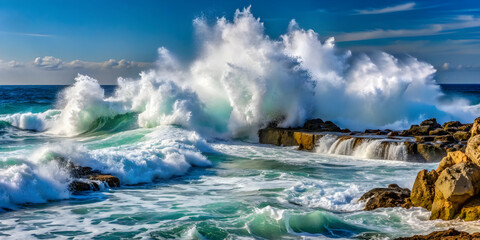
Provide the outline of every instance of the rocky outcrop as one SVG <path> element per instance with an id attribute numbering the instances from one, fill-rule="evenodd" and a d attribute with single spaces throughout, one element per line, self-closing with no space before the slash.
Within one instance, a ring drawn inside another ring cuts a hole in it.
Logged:
<path id="1" fill-rule="evenodd" d="M 420 156 L 427 162 L 436 162 L 441 160 L 446 154 L 446 150 L 440 145 L 436 144 L 424 143 L 419 143 L 421 144 L 417 144 L 417 151 Z"/>
<path id="2" fill-rule="evenodd" d="M 302 128 L 303 130 L 315 132 L 340 132 L 341 130 L 338 126 L 333 123 L 334 122 L 328 121 L 325 122 L 321 119 L 313 119 L 311 120 L 307 120 Z"/>
<path id="3" fill-rule="evenodd" d="M 474 221 L 480 219 L 480 196 L 477 196 L 473 198 L 468 200 L 462 208 L 458 218 L 463 219 L 466 221 Z"/>
<path id="4" fill-rule="evenodd" d="M 480 132 L 480 117 L 479 117 L 475 119 L 470 131 L 471 135 L 471 137 L 473 137 L 479 134 Z"/>
<path id="5" fill-rule="evenodd" d="M 371 190 L 363 195 L 359 200 L 360 201 L 365 202 L 365 206 L 364 210 L 373 210 L 379 208 L 400 207 L 409 208 L 413 205 L 410 200 L 410 190 L 407 188 L 402 188 L 395 184 L 391 184 L 386 188 L 376 188 Z"/>
<path id="6" fill-rule="evenodd" d="M 480 165 L 480 135 L 475 135 L 469 139 L 466 149 L 466 155 L 475 163 L 479 165 Z"/>
<path id="7" fill-rule="evenodd" d="M 480 239 L 480 233 L 476 233 L 470 234 L 466 232 L 464 232 L 458 231 L 453 228 L 450 228 L 452 229 L 441 231 L 436 231 L 431 233 L 427 235 L 415 235 L 411 237 L 406 237 L 398 238 L 395 240 L 467 240 Z"/>
<path id="8" fill-rule="evenodd" d="M 411 192 L 410 199 L 414 207 L 422 207 L 431 210 L 435 194 L 435 182 L 437 181 L 438 175 L 435 170 L 431 170 L 430 172 L 426 170 L 423 170 L 418 173 L 414 184 Z"/>
<path id="9" fill-rule="evenodd" d="M 435 171 L 439 174 L 445 169 L 460 163 L 470 161 L 466 154 L 460 151 L 454 151 L 452 152 L 448 152 L 446 157 L 443 158 L 438 167 Z"/>
<path id="10" fill-rule="evenodd" d="M 299 147 L 299 150 L 313 150 L 315 146 L 317 138 L 319 137 L 315 135 L 316 134 L 301 132 L 294 132 L 294 138 L 296 143 Z"/>
<path id="11" fill-rule="evenodd" d="M 480 189 L 480 167 L 470 162 L 462 162 L 446 169 L 442 171 L 435 183 L 435 197 L 432 206 L 430 219 L 438 219 L 449 220 L 454 218 L 460 211 L 464 203 L 470 198 L 476 195 Z"/>
<path id="12" fill-rule="evenodd" d="M 90 190 L 96 191 L 100 190 L 100 184 L 104 184 L 109 187 L 120 187 L 120 180 L 116 177 L 112 175 L 108 174 L 103 174 L 89 167 L 75 166 L 72 164 L 70 164 L 70 171 L 71 175 L 75 178 L 69 186 L 69 189 L 74 192 L 85 191 L 92 191 Z"/>

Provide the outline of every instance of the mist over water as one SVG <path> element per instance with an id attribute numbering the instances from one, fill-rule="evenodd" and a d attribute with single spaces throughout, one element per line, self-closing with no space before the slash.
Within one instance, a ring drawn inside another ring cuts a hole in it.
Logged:
<path id="1" fill-rule="evenodd" d="M 77 234 L 90 238 L 114 238 L 118 237 L 212 239 L 255 237 L 271 239 L 306 237 L 347 238 L 363 234 L 383 238 L 433 230 L 446 227 L 428 220 L 427 212 L 421 209 L 389 209 L 363 213 L 358 197 L 373 187 L 384 187 L 392 182 L 410 188 L 418 170 L 436 165 L 388 161 L 407 158 L 403 144 L 382 148 L 382 140 L 365 141 L 357 150 L 352 148 L 352 141 L 342 141 L 338 137 L 327 135 L 318 143 L 317 153 L 299 152 L 292 149 L 256 145 L 257 130 L 275 120 L 282 127 L 300 127 L 307 119 L 318 118 L 333 121 L 343 128 L 405 128 L 426 118 L 436 117 L 440 123 L 451 119 L 469 123 L 480 114 L 478 105 L 461 94 L 445 96 L 436 82 L 434 67 L 411 56 L 394 56 L 383 52 L 355 53 L 335 47 L 335 41 L 311 30 L 304 30 L 292 19 L 286 33 L 275 40 L 266 35 L 263 23 L 246 8 L 236 11 L 233 20 L 219 17 L 213 25 L 202 18 L 193 20 L 199 51 L 192 62 L 184 63 L 175 58 L 175 54 L 162 47 L 158 51 L 159 56 L 154 69 L 140 73 L 137 79 L 118 78 L 118 85 L 113 89 L 101 86 L 96 79 L 79 74 L 73 85 L 62 89 L 54 87 L 42 90 L 16 89 L 13 97 L 1 95 L 11 91 L 0 89 L 0 208 L 8 212 L 0 215 L 1 234 L 23 238 L 66 237 Z M 103 186 L 100 193 L 73 194 L 68 187 L 73 180 L 64 161 L 118 176 L 123 187 L 113 189 Z M 457 222 L 460 229 L 473 229 Z M 69 199 L 66 205 L 53 201 Z M 67 221 L 59 223 L 58 215 Z"/>

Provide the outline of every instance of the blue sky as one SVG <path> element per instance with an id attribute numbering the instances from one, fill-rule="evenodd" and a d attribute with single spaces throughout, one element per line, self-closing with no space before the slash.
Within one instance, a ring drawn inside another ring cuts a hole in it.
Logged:
<path id="1" fill-rule="evenodd" d="M 334 36 L 340 48 L 362 51 L 382 50 L 394 54 L 408 54 L 430 63 L 439 70 L 436 77 L 439 82 L 459 83 L 464 82 L 480 82 L 480 1 L 358 1 L 354 0 L 344 1 L 255 1 L 251 0 L 207 1 L 188 1 L 184 0 L 170 1 L 28 1 L 0 0 L 0 84 L 70 84 L 73 80 L 73 75 L 83 71 L 108 83 L 113 83 L 118 76 L 134 76 L 140 71 L 150 67 L 157 57 L 157 49 L 163 45 L 186 62 L 195 56 L 196 44 L 192 22 L 198 16 L 213 22 L 221 16 L 231 19 L 236 9 L 251 5 L 251 12 L 264 22 L 266 33 L 274 39 L 285 32 L 291 19 L 295 19 L 301 28 L 314 30 L 323 38 Z M 23 67 L 35 68 L 30 71 L 18 70 Z M 66 69 L 66 63 L 78 67 Z"/>

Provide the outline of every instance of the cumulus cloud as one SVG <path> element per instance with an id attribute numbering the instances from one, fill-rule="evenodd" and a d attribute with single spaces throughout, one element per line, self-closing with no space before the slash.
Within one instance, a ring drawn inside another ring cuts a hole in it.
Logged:
<path id="1" fill-rule="evenodd" d="M 41 57 L 37 57 L 33 62 L 33 64 L 34 66 L 48 70 L 58 70 L 62 68 L 63 62 L 61 59 L 56 58 L 52 56 L 46 56 L 42 58 Z"/>
<path id="2" fill-rule="evenodd" d="M 12 60 L 13 61 L 5 61 L 0 59 L 0 69 L 11 69 L 18 68 L 23 66 L 23 63 Z"/>
<path id="3" fill-rule="evenodd" d="M 396 12 L 404 11 L 413 10 L 416 4 L 415 2 L 410 2 L 408 3 L 401 4 L 399 5 L 391 6 L 383 8 L 376 9 L 372 9 L 356 10 L 357 14 L 380 14 Z"/>

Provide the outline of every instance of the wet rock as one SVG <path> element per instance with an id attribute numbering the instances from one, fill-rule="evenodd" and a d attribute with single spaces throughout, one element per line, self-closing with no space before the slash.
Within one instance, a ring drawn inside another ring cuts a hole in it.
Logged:
<path id="1" fill-rule="evenodd" d="M 476 196 L 468 200 L 462 208 L 458 218 L 462 219 L 466 221 L 472 221 L 479 220 L 480 218 L 480 196 Z"/>
<path id="2" fill-rule="evenodd" d="M 450 122 L 445 122 L 442 126 L 442 128 L 456 127 L 457 128 L 463 125 L 461 122 L 457 121 L 448 121 Z"/>
<path id="3" fill-rule="evenodd" d="M 313 150 L 315 146 L 316 142 L 316 135 L 314 134 L 302 132 L 294 132 L 294 138 L 296 142 L 296 145 L 298 145 L 298 149 L 301 150 Z"/>
<path id="4" fill-rule="evenodd" d="M 99 189 L 99 187 L 97 183 L 89 181 L 83 181 L 75 180 L 69 185 L 69 189 L 73 192 L 90 191 L 98 191 Z"/>
<path id="5" fill-rule="evenodd" d="M 440 161 L 445 155 L 446 157 L 446 150 L 441 147 L 442 146 L 424 143 L 420 143 L 418 144 L 417 145 L 417 151 L 418 153 L 425 161 L 430 162 Z"/>
<path id="6" fill-rule="evenodd" d="M 269 128 L 265 128 L 267 129 L 262 129 L 258 131 L 259 137 L 259 142 L 265 144 L 270 144 L 280 146 L 296 146 L 297 144 L 294 137 L 294 132 L 291 130 L 285 129 Z"/>
<path id="7" fill-rule="evenodd" d="M 433 119 L 428 119 L 423 121 L 420 125 L 421 126 L 428 126 L 432 128 L 433 129 L 439 128 L 443 127 L 441 125 L 437 123 L 436 118 L 431 118 Z"/>
<path id="8" fill-rule="evenodd" d="M 465 141 L 469 139 L 470 137 L 470 133 L 466 131 L 458 131 L 453 134 L 454 139 L 459 142 L 461 141 Z"/>
<path id="9" fill-rule="evenodd" d="M 387 136 L 388 137 L 392 137 L 399 136 L 399 132 L 397 131 L 392 131 L 388 133 Z"/>
<path id="10" fill-rule="evenodd" d="M 449 220 L 454 218 L 459 212 L 464 203 L 470 198 L 478 193 L 480 189 L 480 167 L 470 162 L 462 162 L 446 169 L 442 171 L 435 183 L 435 197 L 432 206 L 431 215 L 430 219 L 438 219 Z"/>
<path id="11" fill-rule="evenodd" d="M 470 129 L 471 137 L 472 137 L 480 133 L 480 117 L 479 117 L 475 119 L 473 124 L 471 130 Z"/>
<path id="12" fill-rule="evenodd" d="M 346 133 L 351 133 L 351 130 L 347 129 L 343 129 L 339 132 Z"/>
<path id="13" fill-rule="evenodd" d="M 435 142 L 450 143 L 454 142 L 455 140 L 453 136 L 451 135 L 444 135 L 442 136 L 435 136 L 434 139 Z"/>
<path id="14" fill-rule="evenodd" d="M 424 126 L 412 125 L 409 130 L 407 130 L 403 131 L 401 135 L 404 136 L 421 136 L 428 135 L 430 130 L 434 129 L 430 126 Z"/>
<path id="15" fill-rule="evenodd" d="M 464 232 L 458 231 L 453 228 L 450 228 L 452 229 L 441 231 L 436 231 L 431 233 L 427 235 L 415 235 L 411 237 L 406 237 L 398 238 L 395 240 L 467 240 L 480 239 L 480 233 L 476 233 L 470 234 L 466 232 Z"/>
<path id="16" fill-rule="evenodd" d="M 114 176 L 107 174 L 95 174 L 88 177 L 91 180 L 100 181 L 105 183 L 110 187 L 120 187 L 120 182 L 118 178 Z"/>
<path id="17" fill-rule="evenodd" d="M 319 119 L 312 119 L 306 121 L 303 127 L 303 130 L 309 131 L 320 132 L 325 132 L 323 131 L 332 132 L 340 132 L 341 130 L 339 127 L 332 122 L 330 121 L 323 122 L 323 120 Z"/>
<path id="18" fill-rule="evenodd" d="M 410 199 L 414 207 L 422 207 L 431 210 L 435 194 L 435 183 L 438 177 L 438 173 L 434 170 L 428 171 L 424 169 L 418 173 L 411 191 Z"/>
<path id="19" fill-rule="evenodd" d="M 480 135 L 475 135 L 468 140 L 467 146 L 465 152 L 468 157 L 469 158 L 475 163 L 478 165 L 480 165 Z M 476 120 L 479 119 L 478 117 Z"/>
<path id="20" fill-rule="evenodd" d="M 463 131 L 470 132 L 471 129 L 473 125 L 473 123 L 468 123 L 470 124 L 465 124 L 462 126 L 458 127 L 459 132 L 460 131 Z"/>
<path id="21" fill-rule="evenodd" d="M 449 133 L 442 128 L 439 128 L 429 131 L 429 135 L 433 135 L 437 136 L 442 135 L 446 135 Z"/>
<path id="22" fill-rule="evenodd" d="M 468 162 L 470 161 L 466 155 L 466 154 L 460 151 L 454 151 L 452 152 L 448 152 L 446 157 L 443 158 L 439 164 L 438 168 L 436 170 L 437 173 L 439 174 L 445 169 L 460 163 L 464 162 Z"/>
<path id="23" fill-rule="evenodd" d="M 421 143 L 430 142 L 434 141 L 434 137 L 432 136 L 415 136 L 415 138 L 416 142 Z"/>
<path id="24" fill-rule="evenodd" d="M 395 184 L 391 184 L 386 188 L 376 188 L 369 191 L 362 196 L 359 200 L 365 202 L 365 210 L 373 210 L 378 208 L 399 207 L 411 208 L 412 204 L 410 200 L 410 190 L 407 188 L 401 188 Z"/>

